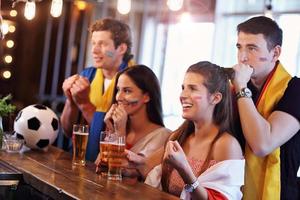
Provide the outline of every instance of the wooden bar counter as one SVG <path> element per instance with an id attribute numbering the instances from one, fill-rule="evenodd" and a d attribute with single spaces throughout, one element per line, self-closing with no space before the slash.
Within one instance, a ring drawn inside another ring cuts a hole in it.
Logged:
<path id="1" fill-rule="evenodd" d="M 30 185 L 40 192 L 54 199 L 83 199 L 92 200 L 96 199 L 107 200 L 124 200 L 128 199 L 139 200 L 157 199 L 166 200 L 178 199 L 177 197 L 173 196 L 132 179 L 125 178 L 121 181 L 110 181 L 95 173 L 95 167 L 93 163 L 89 163 L 84 167 L 79 167 L 71 165 L 71 154 L 64 151 L 58 148 L 51 146 L 48 150 L 48 152 L 36 151 L 31 150 L 23 153 L 8 153 L 4 151 L 0 151 L 0 161 L 5 163 L 15 168 L 23 174 L 23 179 L 25 183 Z"/>

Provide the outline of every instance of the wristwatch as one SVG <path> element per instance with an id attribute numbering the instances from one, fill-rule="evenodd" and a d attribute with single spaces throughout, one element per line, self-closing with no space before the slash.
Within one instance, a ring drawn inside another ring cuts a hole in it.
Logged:
<path id="1" fill-rule="evenodd" d="M 243 88 L 239 91 L 236 93 L 236 97 L 237 99 L 245 97 L 247 98 L 251 98 L 252 97 L 252 93 L 250 89 L 246 87 L 244 88 Z"/>
<path id="2" fill-rule="evenodd" d="M 197 179 L 194 183 L 190 184 L 185 184 L 184 188 L 186 192 L 192 193 L 199 185 L 199 181 Z"/>

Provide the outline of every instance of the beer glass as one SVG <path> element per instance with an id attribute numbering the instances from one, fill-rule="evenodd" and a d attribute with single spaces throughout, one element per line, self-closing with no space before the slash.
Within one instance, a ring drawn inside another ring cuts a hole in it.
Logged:
<path id="1" fill-rule="evenodd" d="M 108 131 L 101 131 L 100 138 L 100 142 L 99 140 L 100 146 L 99 144 L 100 160 L 99 168 L 100 170 L 100 174 L 103 176 L 107 176 L 108 172 L 108 151 L 110 143 L 112 142 L 113 134 Z"/>
<path id="2" fill-rule="evenodd" d="M 108 179 L 111 180 L 122 180 L 122 164 L 125 157 L 124 150 L 125 152 L 125 136 L 117 136 L 115 140 L 113 142 L 112 141 L 108 147 Z"/>
<path id="3" fill-rule="evenodd" d="M 85 166 L 85 158 L 87 143 L 88 141 L 89 127 L 88 125 L 84 125 L 76 124 L 74 125 L 73 126 L 73 133 L 72 137 L 73 149 L 73 155 L 72 164 L 74 165 Z"/>

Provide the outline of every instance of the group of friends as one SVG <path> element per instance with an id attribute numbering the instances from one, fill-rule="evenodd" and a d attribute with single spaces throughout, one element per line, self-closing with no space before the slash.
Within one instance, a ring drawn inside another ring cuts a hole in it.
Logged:
<path id="1" fill-rule="evenodd" d="M 190 66 L 185 74 L 179 99 L 182 106 L 182 116 L 185 120 L 179 128 L 172 132 L 164 126 L 159 81 L 151 69 L 147 66 L 135 64 L 131 52 L 132 45 L 130 29 L 128 25 L 118 20 L 107 18 L 98 20 L 90 27 L 91 39 L 91 50 L 94 63 L 92 67 L 85 68 L 80 74 L 73 75 L 65 80 L 62 87 L 66 98 L 64 109 L 61 116 L 61 124 L 67 136 L 72 137 L 72 124 L 77 123 L 88 123 L 90 127 L 86 158 L 99 166 L 99 139 L 102 130 L 108 130 L 126 136 L 126 150 L 127 166 L 124 170 L 124 176 L 136 177 L 141 181 L 184 199 L 300 199 L 300 178 L 296 176 L 300 163 L 300 107 L 297 102 L 300 102 L 300 79 L 289 74 L 279 61 L 282 43 L 282 30 L 274 20 L 263 16 L 259 16 L 248 19 L 237 26 L 237 64 L 232 67 L 233 73 L 229 73 L 226 69 L 207 61 L 201 61 Z"/>

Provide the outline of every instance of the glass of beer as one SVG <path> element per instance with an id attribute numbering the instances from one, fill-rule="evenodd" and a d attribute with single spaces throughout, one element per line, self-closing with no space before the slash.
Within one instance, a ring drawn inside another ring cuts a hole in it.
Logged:
<path id="1" fill-rule="evenodd" d="M 108 174 L 108 152 L 109 146 L 112 141 L 112 139 L 113 133 L 111 133 L 108 131 L 101 131 L 100 138 L 99 153 L 100 151 L 100 162 L 99 166 L 100 172 L 101 175 L 106 177 Z"/>
<path id="2" fill-rule="evenodd" d="M 108 147 L 108 179 L 111 180 L 122 180 L 122 164 L 125 158 L 125 136 L 117 136 L 113 142 L 112 141 Z"/>
<path id="3" fill-rule="evenodd" d="M 73 133 L 72 137 L 73 149 L 73 155 L 72 164 L 74 165 L 85 166 L 86 161 L 85 160 L 86 149 L 88 140 L 89 128 L 89 126 L 88 125 L 84 125 L 76 124 L 74 125 L 73 126 Z"/>

